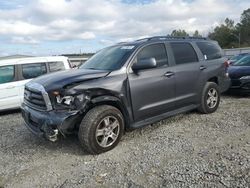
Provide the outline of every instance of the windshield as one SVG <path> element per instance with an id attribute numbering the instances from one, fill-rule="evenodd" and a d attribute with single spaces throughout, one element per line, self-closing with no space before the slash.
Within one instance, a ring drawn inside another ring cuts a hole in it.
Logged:
<path id="1" fill-rule="evenodd" d="M 250 56 L 246 56 L 241 59 L 237 61 L 232 65 L 235 66 L 250 66 Z"/>
<path id="2" fill-rule="evenodd" d="M 115 70 L 120 69 L 131 54 L 134 51 L 135 47 L 136 46 L 131 46 L 125 45 L 127 46 L 121 45 L 119 46 L 114 46 L 106 48 L 100 51 L 93 56 L 87 61 L 82 65 L 78 68 L 82 69 L 86 69 L 105 70 L 111 70 L 111 71 Z"/>
<path id="3" fill-rule="evenodd" d="M 241 59 L 241 58 L 245 56 L 243 55 L 237 55 L 235 56 L 234 56 L 229 60 L 233 61 L 237 61 Z"/>

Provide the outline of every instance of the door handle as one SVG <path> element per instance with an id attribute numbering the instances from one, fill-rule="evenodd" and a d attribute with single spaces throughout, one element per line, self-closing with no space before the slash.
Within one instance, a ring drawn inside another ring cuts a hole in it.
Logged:
<path id="1" fill-rule="evenodd" d="M 170 77 L 171 77 L 176 73 L 172 72 L 166 72 L 164 75 L 164 76 L 169 78 Z"/>
<path id="2" fill-rule="evenodd" d="M 14 86 L 10 85 L 12 86 L 7 86 L 6 89 L 12 89 L 16 87 Z"/>
<path id="3" fill-rule="evenodd" d="M 205 70 L 206 68 L 206 67 L 202 65 L 201 67 L 200 65 L 200 70 Z"/>

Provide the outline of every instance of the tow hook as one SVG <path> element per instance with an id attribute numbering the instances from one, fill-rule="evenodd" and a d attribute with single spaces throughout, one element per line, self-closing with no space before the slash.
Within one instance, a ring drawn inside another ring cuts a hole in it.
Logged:
<path id="1" fill-rule="evenodd" d="M 58 137 L 58 132 L 59 134 L 58 129 L 56 129 L 52 131 L 54 132 L 50 135 L 47 135 L 47 139 L 53 142 L 57 141 Z"/>

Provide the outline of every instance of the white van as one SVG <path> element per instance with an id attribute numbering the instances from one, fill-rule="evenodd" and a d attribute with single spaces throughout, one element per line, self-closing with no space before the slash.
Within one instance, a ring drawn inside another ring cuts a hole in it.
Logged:
<path id="1" fill-rule="evenodd" d="M 0 111 L 10 109 L 14 109 L 19 108 L 23 100 L 24 90 L 24 85 L 33 78 L 37 77 L 44 74 L 58 71 L 63 70 L 70 69 L 70 63 L 67 57 L 61 56 L 52 56 L 50 57 L 41 57 L 23 58 L 3 60 L 0 61 Z"/>

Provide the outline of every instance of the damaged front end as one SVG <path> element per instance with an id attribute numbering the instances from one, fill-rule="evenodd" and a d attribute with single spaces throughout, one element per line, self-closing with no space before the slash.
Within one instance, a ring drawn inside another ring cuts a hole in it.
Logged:
<path id="1" fill-rule="evenodd" d="M 64 136 L 74 131 L 75 126 L 80 120 L 80 116 L 79 111 L 62 111 L 58 112 L 52 111 L 48 112 L 42 111 L 37 111 L 31 108 L 23 103 L 21 107 L 22 113 L 23 118 L 26 126 L 31 132 L 38 136 L 43 137 L 53 142 L 57 141 L 60 135 Z"/>
<path id="2" fill-rule="evenodd" d="M 25 86 L 24 101 L 21 107 L 22 114 L 25 124 L 30 131 L 39 136 L 42 136 L 51 141 L 55 142 L 60 135 L 64 136 L 71 133 L 75 131 L 76 126 L 80 123 L 81 119 L 82 110 L 88 101 L 83 94 L 73 94 L 69 96 L 64 95 L 68 93 L 60 92 L 47 93 L 41 84 L 34 83 L 30 83 Z"/>

